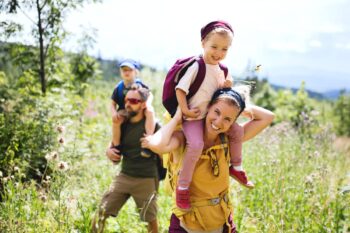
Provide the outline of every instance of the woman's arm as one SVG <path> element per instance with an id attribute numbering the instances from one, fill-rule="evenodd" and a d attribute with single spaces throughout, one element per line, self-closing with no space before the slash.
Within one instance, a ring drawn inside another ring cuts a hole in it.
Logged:
<path id="1" fill-rule="evenodd" d="M 178 108 L 176 113 L 172 119 L 165 125 L 160 128 L 155 134 L 147 136 L 141 139 L 141 145 L 142 147 L 150 149 L 155 152 L 159 154 L 167 153 L 172 151 L 178 148 L 182 144 L 184 140 L 183 138 L 183 134 L 179 131 L 175 132 L 177 125 L 181 122 L 182 116 L 180 109 Z"/>
<path id="2" fill-rule="evenodd" d="M 272 112 L 264 108 L 253 105 L 251 105 L 241 115 L 246 116 L 253 119 L 243 124 L 244 132 L 243 141 L 246 141 L 254 137 L 270 124 L 271 124 L 275 116 Z"/>

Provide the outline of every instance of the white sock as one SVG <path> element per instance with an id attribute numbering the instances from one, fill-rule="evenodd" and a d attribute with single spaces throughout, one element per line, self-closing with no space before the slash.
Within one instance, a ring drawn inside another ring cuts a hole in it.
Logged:
<path id="1" fill-rule="evenodd" d="M 238 165 L 240 166 L 233 166 L 234 169 L 238 171 L 243 171 L 243 169 L 242 165 Z"/>
<path id="2" fill-rule="evenodd" d="M 188 187 L 183 187 L 179 186 L 178 189 L 181 190 L 188 190 Z"/>

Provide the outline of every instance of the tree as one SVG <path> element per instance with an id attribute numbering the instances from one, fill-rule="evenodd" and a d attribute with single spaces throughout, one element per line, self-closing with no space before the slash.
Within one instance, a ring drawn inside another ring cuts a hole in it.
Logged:
<path id="1" fill-rule="evenodd" d="M 0 3 L 0 13 L 3 12 L 16 15 L 20 11 L 24 13 L 33 24 L 33 29 L 32 34 L 38 43 L 39 51 L 39 65 L 37 72 L 40 78 L 41 88 L 42 93 L 46 94 L 47 78 L 46 77 L 50 67 L 47 67 L 47 63 L 50 66 L 54 65 L 54 60 L 55 52 L 59 47 L 60 44 L 66 33 L 62 26 L 63 21 L 67 12 L 89 2 L 96 2 L 99 0 L 5 0 Z M 7 35 L 10 36 L 17 30 L 21 30 L 21 26 L 12 22 L 0 22 L 0 26 Z M 31 12 L 36 11 L 36 19 L 31 19 L 26 12 Z M 52 61 L 48 62 L 49 57 Z"/>

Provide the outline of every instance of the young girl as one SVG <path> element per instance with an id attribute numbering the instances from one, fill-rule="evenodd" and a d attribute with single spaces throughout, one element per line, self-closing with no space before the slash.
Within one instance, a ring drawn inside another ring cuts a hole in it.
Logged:
<path id="1" fill-rule="evenodd" d="M 131 59 L 127 59 L 118 64 L 122 80 L 116 86 L 111 97 L 112 101 L 110 107 L 112 115 L 112 144 L 122 155 L 122 145 L 120 145 L 121 132 L 120 128 L 126 117 L 127 117 L 125 109 L 125 103 L 124 101 L 125 95 L 132 85 L 136 84 L 148 89 L 149 89 L 146 85 L 141 82 L 141 80 L 137 79 L 138 71 L 140 67 L 139 63 Z M 153 108 L 151 104 L 153 96 L 152 95 L 148 98 L 145 111 L 145 118 L 146 116 L 145 126 L 146 134 L 149 135 L 153 134 L 155 129 L 155 117 Z M 141 155 L 149 158 L 150 154 L 147 149 L 142 149 Z"/>
<path id="2" fill-rule="evenodd" d="M 176 191 L 176 203 L 179 208 L 186 209 L 190 209 L 189 189 L 194 169 L 205 145 L 203 141 L 203 120 L 207 113 L 208 105 L 213 94 L 218 89 L 224 87 L 231 87 L 233 83 L 230 73 L 224 78 L 224 72 L 220 69 L 219 62 L 225 58 L 233 38 L 233 29 L 229 23 L 222 21 L 213 21 L 206 25 L 201 30 L 201 39 L 203 50 L 203 57 L 206 67 L 205 77 L 198 91 L 187 101 L 186 97 L 189 93 L 189 88 L 195 77 L 198 70 L 198 63 L 196 62 L 190 66 L 176 87 L 176 96 L 184 118 L 182 125 L 187 144 L 186 151 Z M 254 187 L 253 183 L 248 180 L 241 165 L 242 160 L 242 156 L 241 152 L 242 146 L 243 129 L 237 124 L 233 124 L 228 133 L 230 145 L 231 164 L 230 171 L 230 175 L 246 187 L 250 188 Z M 220 130 L 219 126 L 212 124 L 212 127 L 216 130 Z"/>

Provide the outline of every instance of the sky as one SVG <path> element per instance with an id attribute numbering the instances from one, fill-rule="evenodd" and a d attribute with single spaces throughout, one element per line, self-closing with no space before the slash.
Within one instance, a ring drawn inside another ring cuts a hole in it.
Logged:
<path id="1" fill-rule="evenodd" d="M 232 25 L 235 32 L 234 40 L 226 58 L 223 63 L 227 65 L 234 76 L 244 75 L 248 64 L 261 65 L 260 77 L 267 77 L 271 83 L 291 87 L 299 87 L 304 80 L 308 89 L 321 92 L 345 88 L 350 90 L 350 13 L 350 0 L 248 0 L 244 1 L 232 0 L 203 0 L 199 1 L 181 0 L 174 1 L 160 0 L 130 0 L 126 1 L 110 0 L 105 0 L 101 3 L 90 4 L 68 14 L 64 25 L 67 30 L 73 32 L 71 36 L 72 41 L 84 31 L 91 31 L 96 30 L 96 43 L 89 53 L 109 59 L 133 58 L 145 64 L 160 69 L 169 69 L 176 59 L 201 54 L 200 28 L 210 21 L 221 19 L 228 21 Z M 77 46 L 72 43 L 66 43 L 65 48 L 73 51 Z"/>

